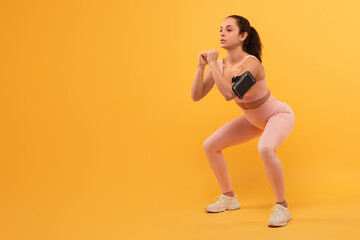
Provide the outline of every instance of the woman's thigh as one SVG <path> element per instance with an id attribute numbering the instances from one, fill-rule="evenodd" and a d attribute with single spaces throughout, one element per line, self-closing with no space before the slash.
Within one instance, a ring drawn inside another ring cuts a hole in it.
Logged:
<path id="1" fill-rule="evenodd" d="M 259 149 L 263 148 L 272 149 L 276 150 L 286 139 L 290 134 L 294 127 L 295 121 L 295 117 L 293 112 L 290 108 L 289 111 L 279 113 L 269 118 L 267 122 L 262 135 L 259 140 L 258 145 Z"/>
<path id="2" fill-rule="evenodd" d="M 260 136 L 263 130 L 256 127 L 249 122 L 246 118 L 244 114 L 239 117 L 226 123 L 217 130 L 210 136 L 205 140 L 203 145 L 205 150 L 220 151 L 230 146 L 240 144 L 250 140 L 258 136 Z"/>

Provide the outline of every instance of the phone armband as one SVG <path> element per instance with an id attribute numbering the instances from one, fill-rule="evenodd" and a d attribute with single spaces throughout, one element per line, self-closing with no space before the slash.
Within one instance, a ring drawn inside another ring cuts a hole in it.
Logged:
<path id="1" fill-rule="evenodd" d="M 235 83 L 232 85 L 232 89 L 239 98 L 242 99 L 244 96 L 249 90 L 256 82 L 256 80 L 252 74 L 248 71 L 245 72 L 239 76 L 234 76 L 232 79 L 232 83 Z"/>

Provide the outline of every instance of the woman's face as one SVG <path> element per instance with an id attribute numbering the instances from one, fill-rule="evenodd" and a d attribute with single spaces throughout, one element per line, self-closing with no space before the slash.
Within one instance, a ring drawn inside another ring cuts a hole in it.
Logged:
<path id="1" fill-rule="evenodd" d="M 221 26 L 220 27 L 220 46 L 224 48 L 231 48 L 236 47 L 241 44 L 241 42 L 245 39 L 247 34 L 245 31 L 240 37 L 239 33 L 239 29 L 234 18 L 228 18 L 223 21 Z"/>

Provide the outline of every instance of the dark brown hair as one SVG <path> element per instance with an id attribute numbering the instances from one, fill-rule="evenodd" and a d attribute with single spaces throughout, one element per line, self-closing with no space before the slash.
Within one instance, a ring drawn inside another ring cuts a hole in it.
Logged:
<path id="1" fill-rule="evenodd" d="M 251 25 L 250 27 L 250 22 L 245 18 L 241 16 L 235 15 L 231 15 L 225 18 L 230 18 L 230 17 L 235 19 L 239 28 L 239 35 L 242 33 L 247 32 L 248 34 L 243 44 L 243 50 L 248 53 L 255 56 L 259 59 L 260 62 L 262 62 L 261 58 L 262 52 L 262 44 L 260 40 L 260 38 L 257 31 Z"/>

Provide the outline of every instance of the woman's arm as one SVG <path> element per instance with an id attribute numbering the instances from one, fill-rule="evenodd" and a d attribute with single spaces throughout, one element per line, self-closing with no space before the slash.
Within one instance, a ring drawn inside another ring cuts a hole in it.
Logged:
<path id="1" fill-rule="evenodd" d="M 201 99 L 202 98 L 203 84 L 203 78 L 205 66 L 201 66 L 199 63 L 197 66 L 195 75 L 194 80 L 192 86 L 191 93 L 191 97 L 193 101 L 197 101 Z"/>
<path id="2" fill-rule="evenodd" d="M 209 64 L 213 78 L 219 90 L 225 98 L 228 101 L 234 98 L 233 95 L 235 95 L 235 94 L 232 89 L 232 85 L 228 82 L 227 82 L 225 78 L 221 72 L 218 65 L 217 61 L 213 61 L 209 63 Z"/>
<path id="3" fill-rule="evenodd" d="M 214 84 L 215 83 L 210 70 L 209 69 L 209 68 L 206 70 L 204 80 L 203 78 L 203 74 L 205 66 L 203 67 L 199 65 L 197 67 L 197 72 L 196 72 L 192 88 L 191 96 L 193 100 L 194 101 L 198 101 L 200 100 L 207 95 L 207 94 L 212 88 Z"/>

